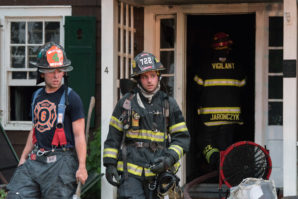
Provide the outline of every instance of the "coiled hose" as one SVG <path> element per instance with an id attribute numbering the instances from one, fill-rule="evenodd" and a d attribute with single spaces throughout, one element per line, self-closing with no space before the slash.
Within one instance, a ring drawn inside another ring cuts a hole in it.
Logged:
<path id="1" fill-rule="evenodd" d="M 218 171 L 216 170 L 217 171 L 213 171 L 199 177 L 186 184 L 184 188 L 184 199 L 192 199 L 189 194 L 189 191 L 194 185 L 199 184 L 205 181 L 218 175 Z"/>

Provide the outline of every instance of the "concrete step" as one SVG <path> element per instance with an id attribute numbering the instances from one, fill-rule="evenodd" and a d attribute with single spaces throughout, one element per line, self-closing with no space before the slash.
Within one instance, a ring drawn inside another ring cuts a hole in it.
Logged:
<path id="1" fill-rule="evenodd" d="M 189 193 L 192 199 L 219 199 L 219 184 L 202 183 L 200 184 L 194 185 L 194 186 L 190 188 Z M 228 188 L 226 185 L 222 185 L 223 193 L 222 191 L 222 196 L 225 196 L 225 194 L 228 189 Z"/>

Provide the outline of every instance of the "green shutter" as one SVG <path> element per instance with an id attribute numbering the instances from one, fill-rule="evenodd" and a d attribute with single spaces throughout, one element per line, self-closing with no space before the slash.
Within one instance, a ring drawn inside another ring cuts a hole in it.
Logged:
<path id="1" fill-rule="evenodd" d="M 88 113 L 89 104 L 91 96 L 95 96 L 95 91 L 96 61 L 96 17 L 91 17 L 83 16 L 79 17 L 67 16 L 65 19 L 65 49 L 68 57 L 71 61 L 74 68 L 74 70 L 69 73 L 69 84 L 80 96 L 83 102 L 86 118 Z M 90 126 L 94 128 L 94 116 L 91 120 Z"/>

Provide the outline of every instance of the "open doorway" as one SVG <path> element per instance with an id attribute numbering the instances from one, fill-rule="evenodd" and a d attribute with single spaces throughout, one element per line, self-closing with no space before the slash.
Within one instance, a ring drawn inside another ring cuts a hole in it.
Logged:
<path id="1" fill-rule="evenodd" d="M 232 15 L 191 15 L 187 16 L 187 99 L 187 110 L 186 117 L 187 123 L 191 136 L 191 144 L 190 151 L 187 156 L 187 182 L 188 182 L 199 176 L 209 172 L 211 168 L 207 164 L 198 148 L 200 137 L 198 118 L 196 107 L 197 107 L 196 101 L 198 93 L 196 93 L 194 78 L 194 76 L 202 63 L 211 56 L 211 47 L 213 35 L 218 32 L 225 32 L 229 34 L 233 42 L 232 56 L 242 64 L 246 75 L 246 85 L 244 89 L 243 107 L 242 111 L 243 115 L 244 124 L 237 129 L 237 136 L 234 137 L 233 141 L 247 140 L 254 141 L 254 129 L 255 85 L 255 14 L 234 14 Z M 220 101 L 220 96 L 217 97 Z"/>

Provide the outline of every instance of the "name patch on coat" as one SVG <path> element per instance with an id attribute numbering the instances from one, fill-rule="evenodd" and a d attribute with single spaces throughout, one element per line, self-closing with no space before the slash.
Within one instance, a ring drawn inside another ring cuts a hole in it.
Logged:
<path id="1" fill-rule="evenodd" d="M 239 120 L 239 114 L 237 113 L 228 113 L 224 114 L 212 114 L 210 120 L 230 120 L 234 121 Z"/>
<path id="2" fill-rule="evenodd" d="M 234 63 L 224 63 L 218 62 L 220 63 L 212 63 L 212 68 L 215 69 L 220 69 L 218 70 L 223 69 L 234 69 L 235 68 Z"/>

